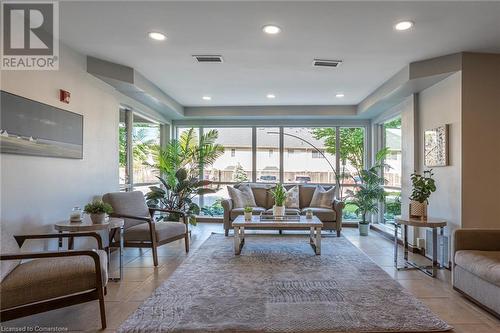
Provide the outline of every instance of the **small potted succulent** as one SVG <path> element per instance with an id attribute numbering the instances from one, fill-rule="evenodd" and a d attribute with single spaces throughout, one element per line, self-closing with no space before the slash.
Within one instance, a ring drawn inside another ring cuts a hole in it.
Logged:
<path id="1" fill-rule="evenodd" d="M 252 220 L 252 218 L 253 208 L 249 206 L 246 206 L 244 209 L 244 217 L 246 221 L 248 221 Z"/>
<path id="2" fill-rule="evenodd" d="M 427 219 L 427 212 L 428 198 L 430 197 L 431 193 L 436 191 L 435 180 L 431 177 L 434 175 L 431 169 L 424 171 L 422 175 L 415 172 L 411 174 L 412 188 L 412 192 L 410 196 L 410 207 L 409 211 L 410 217 L 419 217 L 423 219 Z"/>
<path id="3" fill-rule="evenodd" d="M 275 201 L 275 205 L 273 207 L 273 215 L 278 216 L 284 216 L 285 214 L 285 203 L 287 195 L 287 191 L 286 190 L 282 184 L 278 184 L 271 190 L 271 194 Z"/>
<path id="4" fill-rule="evenodd" d="M 97 224 L 102 224 L 105 222 L 106 214 L 109 214 L 113 212 L 112 208 L 108 203 L 104 203 L 104 202 L 100 200 L 97 200 L 87 204 L 84 208 L 84 212 L 90 215 L 90 216 L 92 223 Z"/>

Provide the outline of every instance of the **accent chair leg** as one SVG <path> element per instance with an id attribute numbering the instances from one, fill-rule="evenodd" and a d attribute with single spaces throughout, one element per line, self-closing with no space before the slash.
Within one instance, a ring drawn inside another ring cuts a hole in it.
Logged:
<path id="1" fill-rule="evenodd" d="M 104 295 L 107 295 L 107 287 L 104 287 Z"/>
<path id="2" fill-rule="evenodd" d="M 186 234 L 185 239 L 185 250 L 187 254 L 189 252 L 189 248 L 190 244 L 189 243 L 189 234 Z"/>
<path id="3" fill-rule="evenodd" d="M 281 228 L 279 231 L 280 236 L 281 235 L 283 234 L 283 230 Z"/>
<path id="4" fill-rule="evenodd" d="M 103 288 L 98 287 L 99 304 L 100 310 L 101 326 L 103 330 L 106 329 L 107 325 L 106 321 L 105 306 L 103 291 Z"/>
<path id="5" fill-rule="evenodd" d="M 225 229 L 225 236 L 228 236 L 229 234 L 229 229 Z"/>
<path id="6" fill-rule="evenodd" d="M 337 230 L 337 237 L 340 237 L 341 235 L 341 231 L 339 230 Z"/>
<path id="7" fill-rule="evenodd" d="M 152 248 L 153 260 L 155 268 L 157 265 L 158 267 L 158 261 L 157 248 L 156 244 L 152 244 Z"/>

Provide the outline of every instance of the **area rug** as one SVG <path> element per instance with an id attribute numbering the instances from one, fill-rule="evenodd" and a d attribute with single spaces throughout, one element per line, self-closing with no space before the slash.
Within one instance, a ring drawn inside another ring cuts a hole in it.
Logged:
<path id="1" fill-rule="evenodd" d="M 324 238 L 322 242 L 322 255 L 316 256 L 308 243 L 308 237 L 300 235 L 282 236 L 248 235 L 240 257 L 234 255 L 233 238 L 214 234 L 196 251 L 190 255 L 168 279 L 119 328 L 119 332 L 423 332 L 446 331 L 452 329 L 447 323 L 440 319 L 345 238 Z"/>

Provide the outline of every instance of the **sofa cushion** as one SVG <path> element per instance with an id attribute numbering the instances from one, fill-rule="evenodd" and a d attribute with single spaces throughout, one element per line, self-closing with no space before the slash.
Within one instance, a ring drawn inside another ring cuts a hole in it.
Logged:
<path id="1" fill-rule="evenodd" d="M 489 251 L 467 250 L 460 250 L 455 253 L 455 263 L 471 273 L 483 279 L 500 287 L 500 251 Z"/>
<path id="2" fill-rule="evenodd" d="M 327 190 L 325 189 L 320 185 L 318 185 L 315 190 L 314 192 L 310 203 L 310 207 L 312 207 L 331 208 L 335 195 L 335 187 L 331 187 L 331 188 Z"/>
<path id="3" fill-rule="evenodd" d="M 305 214 L 307 210 L 311 210 L 315 216 L 316 216 L 323 222 L 335 222 L 336 220 L 336 214 L 334 210 L 333 209 L 316 207 L 307 207 L 302 210 L 302 213 Z"/>
<path id="4" fill-rule="evenodd" d="M 236 208 L 232 210 L 231 211 L 230 216 L 233 221 L 237 216 L 245 214 L 244 213 L 244 208 Z M 260 215 L 261 213 L 265 213 L 266 209 L 263 207 L 252 207 L 253 211 L 253 215 Z"/>
<path id="5" fill-rule="evenodd" d="M 285 208 L 285 214 L 287 215 L 291 215 L 300 214 L 300 210 L 299 209 L 289 208 Z M 272 215 L 273 213 L 273 209 L 271 208 L 266 211 L 266 214 Z"/>
<path id="6" fill-rule="evenodd" d="M 252 191 L 254 195 L 255 201 L 257 207 L 269 207 L 269 189 L 270 187 L 266 185 L 265 186 L 253 185 L 252 187 Z"/>
<path id="7" fill-rule="evenodd" d="M 186 224 L 179 222 L 155 222 L 155 229 L 157 241 L 161 241 L 167 239 L 177 236 L 184 235 L 186 232 Z M 135 226 L 125 230 L 124 237 L 126 241 L 150 241 L 150 229 L 148 223 L 144 223 Z"/>
<path id="8" fill-rule="evenodd" d="M 300 191 L 298 185 L 296 185 L 287 190 L 287 194 L 285 203 L 285 207 L 295 209 L 299 209 L 300 205 L 299 198 Z"/>
<path id="9" fill-rule="evenodd" d="M 237 188 L 228 185 L 228 193 L 233 202 L 235 208 L 244 208 L 248 206 L 253 207 L 257 206 L 253 192 L 249 185 L 245 184 L 240 186 Z"/>
<path id="10" fill-rule="evenodd" d="M 1 308 L 4 309 L 72 294 L 89 290 L 96 288 L 95 262 L 90 256 L 79 256 L 77 257 L 62 257 L 32 260 L 19 265 L 9 274 L 5 278 L 1 284 Z M 100 260 L 103 287 L 108 281 L 107 262 L 107 253 L 102 250 L 97 250 Z"/>

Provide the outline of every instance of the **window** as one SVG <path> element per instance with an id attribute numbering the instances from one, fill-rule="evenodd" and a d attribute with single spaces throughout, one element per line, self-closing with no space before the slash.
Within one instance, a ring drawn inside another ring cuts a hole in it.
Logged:
<path id="1" fill-rule="evenodd" d="M 321 136 L 322 128 L 311 128 L 294 127 L 283 129 L 284 137 L 284 146 L 286 150 L 294 152 L 284 157 L 283 165 L 284 169 L 284 178 L 286 183 L 323 183 L 321 184 L 335 183 L 335 177 L 332 169 L 335 165 L 335 156 L 327 151 L 326 138 Z M 316 150 L 316 147 L 325 155 L 327 159 Z M 329 164 L 330 161 L 332 167 Z"/>
<path id="2" fill-rule="evenodd" d="M 402 146 L 401 117 L 396 118 L 386 122 L 382 125 L 383 133 L 383 140 L 384 146 L 388 148 L 389 152 L 385 160 L 386 166 L 383 171 L 383 173 L 385 180 L 386 198 L 384 204 L 384 214 L 382 222 L 394 221 L 394 217 L 401 214 L 401 184 L 402 162 Z"/>
<path id="3" fill-rule="evenodd" d="M 263 182 L 276 183 L 280 181 L 280 167 L 279 154 L 275 154 L 274 151 L 279 151 L 279 132 L 280 132 L 279 128 L 256 128 L 256 162 L 257 182 Z"/>
<path id="4" fill-rule="evenodd" d="M 133 159 L 133 176 L 134 184 L 153 184 L 157 183 L 158 170 L 152 166 L 155 164 L 154 155 L 159 148 L 160 140 L 160 125 L 145 119 L 139 116 L 134 114 L 134 121 L 132 131 Z"/>

